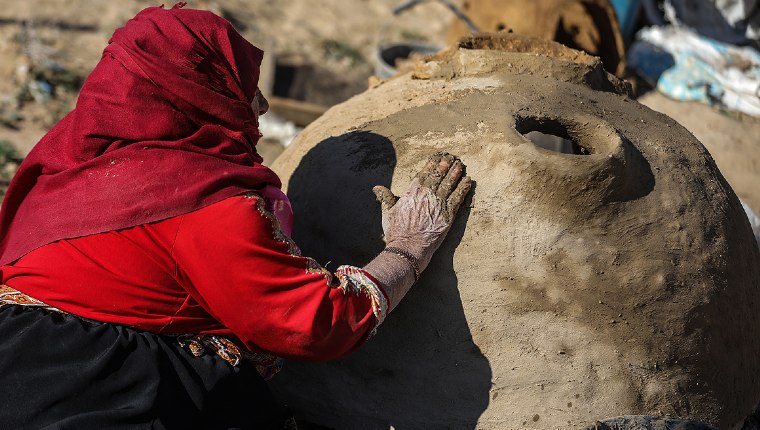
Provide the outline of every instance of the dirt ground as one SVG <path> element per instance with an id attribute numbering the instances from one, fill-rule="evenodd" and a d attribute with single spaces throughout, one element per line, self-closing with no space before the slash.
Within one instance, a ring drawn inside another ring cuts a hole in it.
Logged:
<path id="1" fill-rule="evenodd" d="M 655 91 L 643 95 L 638 101 L 652 109 L 666 114 L 674 119 L 691 132 L 708 150 L 715 160 L 722 173 L 739 197 L 747 203 L 756 213 L 760 214 L 760 120 L 747 117 L 740 118 L 735 115 L 722 113 L 708 106 L 697 103 L 685 103 L 672 100 Z"/>
<path id="2" fill-rule="evenodd" d="M 397 0 L 327 0 L 316 3 L 300 0 L 285 0 L 272 3 L 261 0 L 238 0 L 218 1 L 198 0 L 189 2 L 189 7 L 210 9 L 227 18 L 252 42 L 267 52 L 264 87 L 272 88 L 275 83 L 271 77 L 275 69 L 284 70 L 284 74 L 296 74 L 295 80 L 307 81 L 292 93 L 286 95 L 330 106 L 366 89 L 367 79 L 374 71 L 373 57 L 377 40 L 389 41 L 410 38 L 443 41 L 450 13 L 438 3 L 422 6 L 392 20 L 391 8 Z M 49 0 L 26 2 L 0 0 L 0 140 L 10 141 L 24 155 L 53 124 L 74 106 L 77 82 L 84 78 L 98 61 L 111 33 L 142 8 L 156 5 L 156 2 L 139 1 L 105 2 Z M 39 80 L 52 83 L 52 92 L 37 89 Z"/>

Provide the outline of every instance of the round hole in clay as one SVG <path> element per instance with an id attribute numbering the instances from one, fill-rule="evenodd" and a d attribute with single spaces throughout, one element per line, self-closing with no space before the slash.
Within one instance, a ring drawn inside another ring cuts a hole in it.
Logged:
<path id="1" fill-rule="evenodd" d="M 528 117 L 526 118 L 518 118 L 516 124 L 516 128 L 518 132 L 535 145 L 543 149 L 564 154 L 577 155 L 589 155 L 595 152 L 592 147 L 579 141 L 573 136 L 573 132 L 560 120 L 542 118 Z"/>
<path id="2" fill-rule="evenodd" d="M 551 134 L 544 133 L 537 131 L 532 131 L 523 135 L 536 145 L 544 149 L 565 154 L 576 154 L 575 149 L 578 146 L 572 140 Z"/>

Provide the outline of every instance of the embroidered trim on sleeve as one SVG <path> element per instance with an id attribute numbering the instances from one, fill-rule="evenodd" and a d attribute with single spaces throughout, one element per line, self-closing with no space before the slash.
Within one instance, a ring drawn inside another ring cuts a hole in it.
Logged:
<path id="1" fill-rule="evenodd" d="M 327 285 L 331 288 L 341 288 L 345 294 L 350 292 L 357 295 L 361 293 L 365 294 L 370 298 L 373 313 L 376 319 L 376 323 L 369 336 L 373 335 L 384 320 L 387 314 L 389 306 L 387 297 L 378 284 L 363 270 L 352 266 L 340 266 L 334 275 L 315 260 L 307 257 L 306 273 L 318 273 L 324 275 Z M 276 240 L 287 244 L 289 253 L 295 256 L 302 257 L 301 251 L 290 237 L 283 232 L 279 221 L 275 215 L 266 209 L 264 198 L 254 192 L 245 193 L 245 198 L 255 198 L 257 210 L 267 219 L 271 222 L 273 230 L 273 236 Z"/>
<path id="2" fill-rule="evenodd" d="M 279 219 L 275 215 L 275 214 L 267 210 L 265 206 L 265 199 L 259 195 L 253 192 L 249 192 L 245 194 L 246 198 L 256 198 L 256 206 L 261 215 L 271 222 L 273 230 L 273 236 L 277 241 L 284 242 L 288 247 L 288 253 L 294 256 L 301 256 L 301 251 L 292 239 L 283 232 Z"/>
<path id="3" fill-rule="evenodd" d="M 373 315 L 375 315 L 377 322 L 370 335 L 374 335 L 377 329 L 384 320 L 388 311 L 388 300 L 378 284 L 363 270 L 353 266 L 343 265 L 336 270 L 335 275 L 338 279 L 340 283 L 338 287 L 343 290 L 344 294 L 350 293 L 357 294 L 364 293 L 371 299 Z"/>
<path id="4" fill-rule="evenodd" d="M 266 209 L 265 203 L 265 199 L 259 195 L 253 192 L 249 192 L 245 194 L 246 198 L 256 199 L 256 207 L 260 214 L 272 223 L 273 236 L 275 240 L 284 243 L 288 246 L 288 253 L 293 256 L 302 257 L 301 251 L 292 239 L 283 232 L 279 219 L 272 212 Z M 334 287 L 333 283 L 334 281 L 332 273 L 315 260 L 306 256 L 306 272 L 312 274 L 320 274 L 324 276 L 329 287 Z"/>
<path id="5" fill-rule="evenodd" d="M 320 274 L 324 276 L 326 280 L 328 287 L 337 287 L 337 285 L 334 285 L 334 279 L 332 273 L 315 260 L 313 258 L 307 257 L 307 265 L 306 272 L 312 274 Z"/>

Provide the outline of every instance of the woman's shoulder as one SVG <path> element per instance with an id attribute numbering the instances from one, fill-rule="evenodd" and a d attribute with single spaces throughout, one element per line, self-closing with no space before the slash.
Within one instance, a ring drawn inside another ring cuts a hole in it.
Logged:
<path id="1" fill-rule="evenodd" d="M 189 222 L 206 222 L 211 221 L 219 223 L 246 222 L 254 221 L 261 213 L 265 206 L 265 199 L 258 193 L 251 191 L 245 193 L 225 198 L 221 200 L 181 216 L 183 224 Z"/>
<path id="2" fill-rule="evenodd" d="M 249 192 L 224 199 L 182 216 L 180 226 L 181 234 L 189 233 L 225 237 L 233 236 L 238 237 L 257 237 L 266 232 L 268 237 L 274 230 L 278 232 L 282 230 L 281 222 L 272 210 L 271 203 L 258 192 Z"/>

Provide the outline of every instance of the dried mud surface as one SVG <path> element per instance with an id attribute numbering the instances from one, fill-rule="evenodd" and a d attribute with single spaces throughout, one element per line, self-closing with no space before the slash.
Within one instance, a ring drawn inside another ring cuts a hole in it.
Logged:
<path id="1" fill-rule="evenodd" d="M 274 381 L 275 390 L 303 417 L 335 428 L 410 428 L 443 426 L 457 428 L 574 428 L 619 415 L 666 415 L 698 420 L 728 429 L 739 427 L 760 399 L 758 358 L 760 323 L 753 314 L 760 300 L 760 258 L 738 200 L 705 148 L 677 122 L 615 92 L 594 90 L 567 70 L 585 74 L 590 66 L 539 55 L 463 49 L 422 66 L 427 76 L 405 75 L 386 82 L 335 107 L 310 127 L 278 158 L 273 167 L 281 174 L 299 220 L 293 235 L 306 254 L 332 264 L 364 264 L 381 249 L 379 211 L 369 188 L 380 183 L 401 194 L 429 154 L 440 149 L 461 155 L 477 185 L 448 238 L 418 284 L 363 349 L 340 362 L 323 364 L 291 363 Z M 559 154 L 536 147 L 521 134 L 534 129 L 568 135 L 590 155 Z"/>

